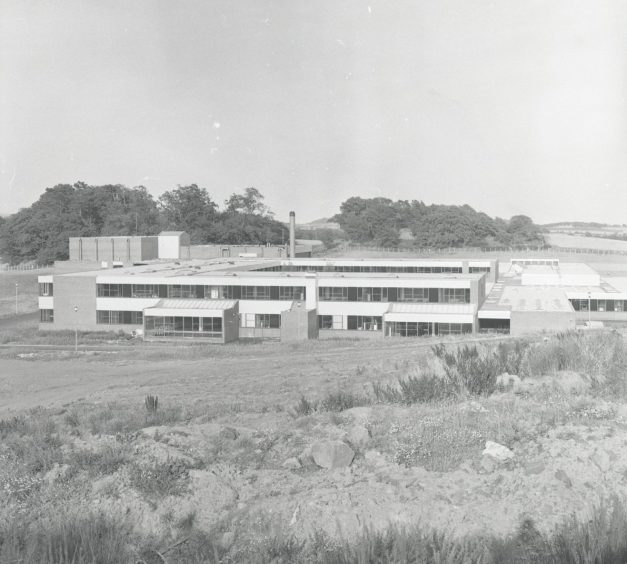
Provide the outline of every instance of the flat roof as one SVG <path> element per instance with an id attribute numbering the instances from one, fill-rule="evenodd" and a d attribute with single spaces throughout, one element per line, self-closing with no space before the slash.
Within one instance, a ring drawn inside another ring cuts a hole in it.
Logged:
<path id="1" fill-rule="evenodd" d="M 58 276 L 96 276 L 100 278 L 121 278 L 130 277 L 145 278 L 198 277 L 218 275 L 236 278 L 247 278 L 251 277 L 272 279 L 281 278 L 305 279 L 315 277 L 319 278 L 376 279 L 437 279 L 480 280 L 484 273 L 422 273 L 352 272 L 262 271 L 254 269 L 281 265 L 279 260 L 273 259 L 268 260 L 247 258 L 228 259 L 220 258 L 218 259 L 198 259 L 164 262 L 162 261 L 127 267 L 58 274 Z M 401 261 L 406 266 L 408 262 Z M 332 263 L 337 261 L 327 261 Z"/>

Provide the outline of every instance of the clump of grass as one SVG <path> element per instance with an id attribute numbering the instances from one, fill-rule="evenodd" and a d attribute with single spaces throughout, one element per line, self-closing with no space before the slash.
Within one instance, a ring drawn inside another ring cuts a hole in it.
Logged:
<path id="1" fill-rule="evenodd" d="M 10 455 L 22 464 L 29 473 L 47 472 L 55 463 L 61 463 L 63 455 L 60 450 L 62 443 L 57 431 L 56 423 L 44 412 L 35 410 L 28 416 L 19 416 L 8 420 L 0 421 L 0 439 L 3 445 Z"/>
<path id="2" fill-rule="evenodd" d="M 155 460 L 150 464 L 144 464 L 134 463 L 129 466 L 129 481 L 131 486 L 146 497 L 150 499 L 158 499 L 167 496 L 174 496 L 181 495 L 187 491 L 187 485 L 186 481 L 189 476 L 189 465 L 183 461 L 178 460 L 174 460 L 166 462 L 159 462 Z"/>
<path id="3" fill-rule="evenodd" d="M 148 394 L 145 399 L 145 408 L 149 415 L 153 415 L 157 412 L 158 406 L 158 397 Z"/>
<path id="4" fill-rule="evenodd" d="M 127 520 L 118 518 L 114 519 L 102 513 L 90 513 L 82 514 L 65 511 L 60 514 L 50 514 L 32 521 L 28 518 L 16 519 L 0 524 L 0 562 L 30 562 L 40 564 L 73 564 L 81 562 L 89 562 L 95 564 L 115 564 L 132 561 L 132 528 Z"/>
<path id="5" fill-rule="evenodd" d="M 534 376 L 550 374 L 564 370 L 578 371 L 592 378 L 604 380 L 607 376 L 618 375 L 624 376 L 626 353 L 623 338 L 615 331 L 603 331 L 599 332 L 567 332 L 559 334 L 546 341 L 534 344 L 529 346 L 521 369 L 525 375 Z"/>
<path id="6" fill-rule="evenodd" d="M 67 462 L 77 469 L 81 468 L 86 470 L 92 476 L 112 474 L 131 460 L 132 450 L 129 444 L 117 442 L 108 442 L 96 450 L 86 449 L 82 449 L 74 451 L 68 456 Z"/>
<path id="7" fill-rule="evenodd" d="M 445 379 L 433 374 L 424 374 L 416 376 L 411 375 L 406 378 L 398 378 L 396 385 L 388 384 L 373 383 L 373 392 L 378 402 L 385 403 L 397 403 L 407 405 L 441 400 L 453 395 L 456 391 Z"/>
<path id="8" fill-rule="evenodd" d="M 95 407 L 87 418 L 87 423 L 91 432 L 96 435 L 103 434 L 111 435 L 133 433 L 146 427 L 172 424 L 183 420 L 187 417 L 181 406 L 167 407 L 160 406 L 158 410 L 152 413 L 143 412 L 131 405 L 122 405 L 114 403 L 105 405 Z"/>
<path id="9" fill-rule="evenodd" d="M 316 400 L 311 400 L 302 396 L 297 404 L 293 406 L 292 411 L 296 416 L 305 416 L 310 415 L 315 412 L 341 412 L 356 407 L 369 405 L 373 402 L 369 397 L 341 389 L 336 391 L 328 392 L 322 399 Z"/>

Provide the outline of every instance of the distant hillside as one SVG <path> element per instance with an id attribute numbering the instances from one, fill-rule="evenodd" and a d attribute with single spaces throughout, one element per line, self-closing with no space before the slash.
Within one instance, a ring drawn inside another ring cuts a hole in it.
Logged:
<path id="1" fill-rule="evenodd" d="M 444 248 L 449 247 L 482 246 L 543 246 L 544 242 L 541 228 L 528 217 L 523 215 L 514 216 L 508 220 L 493 218 L 466 205 L 461 206 L 443 205 L 427 205 L 420 201 L 395 201 L 385 198 L 375 198 L 367 199 L 352 197 L 341 204 L 340 213 L 330 219 L 337 222 L 352 242 L 387 247 L 398 246 L 401 242 L 405 246 Z"/>

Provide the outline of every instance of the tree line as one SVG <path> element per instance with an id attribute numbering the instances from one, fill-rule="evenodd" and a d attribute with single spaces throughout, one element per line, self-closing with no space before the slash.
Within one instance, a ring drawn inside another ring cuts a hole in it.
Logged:
<path id="1" fill-rule="evenodd" d="M 287 227 L 276 219 L 264 202 L 264 196 L 254 186 L 233 194 L 219 206 L 206 189 L 193 184 L 178 187 L 164 193 L 156 199 L 142 186 L 131 188 L 119 184 L 96 186 L 80 182 L 73 185 L 61 184 L 46 189 L 35 203 L 6 218 L 0 218 L 0 258 L 13 264 L 31 261 L 45 264 L 68 258 L 68 237 L 131 235 L 153 235 L 165 230 L 187 231 L 193 244 L 281 244 L 287 242 Z M 369 198 L 351 197 L 341 204 L 339 213 L 331 219 L 340 224 L 342 232 L 327 230 L 302 232 L 302 237 L 323 239 L 327 247 L 343 238 L 355 243 L 389 247 L 400 246 L 435 247 L 544 245 L 542 231 L 528 216 L 517 215 L 507 220 L 491 217 L 468 206 L 426 205 L 421 201 L 395 201 L 385 198 Z"/>
<path id="2" fill-rule="evenodd" d="M 60 184 L 46 190 L 35 203 L 2 220 L 0 224 L 0 258 L 13 264 L 30 261 L 46 264 L 68 258 L 68 237 L 131 235 L 153 235 L 165 230 L 177 230 L 189 232 L 193 244 L 281 244 L 286 238 L 284 225 L 274 219 L 271 211 L 264 203 L 264 196 L 254 187 L 247 188 L 241 193 L 234 193 L 220 207 L 206 190 L 195 184 L 181 186 L 166 192 L 156 199 L 143 187 L 129 188 L 120 184 L 97 186 L 80 182 L 73 185 Z"/>
<path id="3" fill-rule="evenodd" d="M 541 228 L 525 215 L 516 215 L 507 220 L 499 218 L 492 218 L 484 213 L 476 211 L 468 205 L 457 206 L 451 205 L 426 205 L 421 201 L 393 200 L 381 197 L 366 199 L 358 197 L 351 197 L 341 204 L 339 213 L 331 219 L 340 224 L 348 239 L 354 243 L 371 244 L 384 247 L 413 246 L 420 248 L 430 247 L 435 248 L 489 246 L 540 246 L 545 244 Z"/>

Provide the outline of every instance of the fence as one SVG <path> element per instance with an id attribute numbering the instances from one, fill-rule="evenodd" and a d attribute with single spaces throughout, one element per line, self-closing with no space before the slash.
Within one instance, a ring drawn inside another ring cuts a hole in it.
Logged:
<path id="1" fill-rule="evenodd" d="M 0 272 L 5 271 L 24 271 L 39 270 L 51 268 L 51 266 L 49 265 L 22 264 L 16 265 L 4 264 L 0 264 Z"/>
<path id="2" fill-rule="evenodd" d="M 432 248 L 394 247 L 381 247 L 346 244 L 337 250 L 345 252 L 357 251 L 368 252 L 431 255 L 441 255 L 463 253 L 473 253 L 477 254 L 494 253 L 517 253 L 552 254 L 559 253 L 582 254 L 609 255 L 620 255 L 627 256 L 627 250 L 611 249 L 596 249 L 564 247 L 466 247 Z"/>

